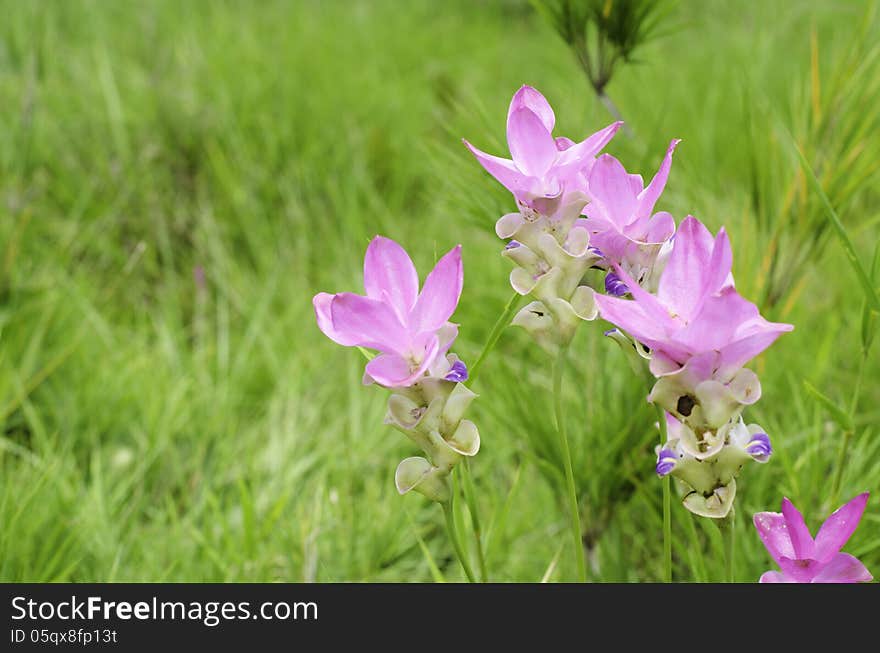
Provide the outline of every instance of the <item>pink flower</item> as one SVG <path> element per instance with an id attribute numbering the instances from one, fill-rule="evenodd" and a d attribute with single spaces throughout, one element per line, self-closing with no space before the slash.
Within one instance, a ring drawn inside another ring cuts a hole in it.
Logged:
<path id="1" fill-rule="evenodd" d="M 673 152 L 680 141 L 676 139 L 671 142 L 659 170 L 646 188 L 640 175 L 628 173 L 620 162 L 609 154 L 602 154 L 592 167 L 588 180 L 588 194 L 591 202 L 583 210 L 588 219 L 584 222 L 591 235 L 590 243 L 600 250 L 609 263 L 620 263 L 637 255 L 640 246 L 660 245 L 672 237 L 675 230 L 675 223 L 672 215 L 667 212 L 653 213 L 654 207 L 665 187 L 670 171 Z M 636 280 L 642 283 L 641 274 L 636 274 Z"/>
<path id="2" fill-rule="evenodd" d="M 465 144 L 492 176 L 513 193 L 521 209 L 548 216 L 555 214 L 560 203 L 566 203 L 563 197 L 573 192 L 584 193 L 586 178 L 598 152 L 608 143 L 622 124 L 617 121 L 577 144 L 565 137 L 553 138 L 552 133 L 555 123 L 554 112 L 542 94 L 530 86 L 522 86 L 514 95 L 510 103 L 507 122 L 507 140 L 512 160 L 490 155 L 476 148 L 465 140 Z M 584 194 L 583 204 L 588 200 Z"/>
<path id="3" fill-rule="evenodd" d="M 433 366 L 449 365 L 444 357 L 457 335 L 457 325 L 447 322 L 457 307 L 463 285 L 463 272 L 460 244 L 441 258 L 426 279 L 420 294 L 418 274 L 410 258 L 400 244 L 377 235 L 368 246 L 364 262 L 364 282 L 366 296 L 349 293 L 319 293 L 312 299 L 318 324 L 322 332 L 338 344 L 376 349 L 381 353 L 367 364 L 365 382 L 373 381 L 387 387 L 404 387 L 413 385 Z M 467 377 L 460 362 L 457 368 L 443 371 L 454 375 L 456 381 Z"/>
<path id="4" fill-rule="evenodd" d="M 660 277 L 657 295 L 646 292 L 618 265 L 614 265 L 615 273 L 633 295 L 633 300 L 597 295 L 596 300 L 602 317 L 630 334 L 653 350 L 652 370 L 683 366 L 694 357 L 704 354 L 714 354 L 712 369 L 719 377 L 729 378 L 747 362 L 765 349 L 782 333 L 793 330 L 793 325 L 769 322 L 760 315 L 756 306 L 741 297 L 734 287 L 731 274 L 732 254 L 727 234 L 722 227 L 716 238 L 696 219 L 689 215 L 681 224 L 666 266 Z"/>
<path id="5" fill-rule="evenodd" d="M 765 546 L 782 571 L 767 571 L 760 578 L 760 583 L 850 583 L 871 581 L 873 577 L 858 559 L 840 551 L 857 527 L 863 513 L 869 494 L 865 492 L 857 496 L 829 516 L 820 528 L 815 538 L 811 536 L 802 515 L 786 497 L 782 502 L 782 513 L 764 512 L 755 514 L 753 521 Z"/>

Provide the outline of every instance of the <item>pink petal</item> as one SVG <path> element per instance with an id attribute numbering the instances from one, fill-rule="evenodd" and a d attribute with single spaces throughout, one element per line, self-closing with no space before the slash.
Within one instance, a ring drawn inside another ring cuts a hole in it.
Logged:
<path id="1" fill-rule="evenodd" d="M 667 264 L 660 280 L 657 294 L 661 302 L 673 309 L 685 320 L 690 320 L 694 311 L 702 301 L 706 278 L 710 272 L 708 268 L 713 254 L 714 240 L 708 229 L 694 217 L 688 215 L 678 228 Z"/>
<path id="2" fill-rule="evenodd" d="M 510 151 L 516 167 L 527 175 L 540 178 L 546 174 L 554 162 L 558 151 L 554 140 L 538 115 L 529 109 L 520 107 L 511 113 L 507 126 L 507 138 Z"/>
<path id="3" fill-rule="evenodd" d="M 366 366 L 366 373 L 377 383 L 386 387 L 408 387 L 417 382 L 425 373 L 437 357 L 439 348 L 439 342 L 436 335 L 431 334 L 420 348 L 424 347 L 421 364 L 413 370 L 408 360 L 396 354 L 381 354 L 372 359 Z"/>
<path id="4" fill-rule="evenodd" d="M 789 583 L 791 582 L 783 573 L 775 571 L 768 571 L 761 575 L 758 583 Z"/>
<path id="5" fill-rule="evenodd" d="M 532 180 L 521 172 L 511 160 L 487 154 L 471 145 L 468 141 L 464 140 L 465 144 L 483 167 L 491 175 L 508 190 L 515 194 L 528 191 L 533 185 Z"/>
<path id="6" fill-rule="evenodd" d="M 823 568 L 823 564 L 813 559 L 795 559 L 783 558 L 779 562 L 783 575 L 792 582 L 799 583 L 811 583 L 813 580 Z"/>
<path id="7" fill-rule="evenodd" d="M 732 252 L 728 236 L 724 226 L 719 231 L 715 239 L 709 264 L 709 269 L 705 277 L 703 292 L 705 294 L 713 294 L 721 290 L 730 275 L 732 266 Z"/>
<path id="8" fill-rule="evenodd" d="M 794 329 L 791 325 L 772 323 L 767 322 L 768 329 L 735 341 L 725 346 L 720 349 L 720 362 L 718 370 L 718 378 L 728 378 L 741 368 L 748 362 L 767 348 L 783 333 Z"/>
<path id="9" fill-rule="evenodd" d="M 426 279 L 411 315 L 409 323 L 414 333 L 435 332 L 448 321 L 457 307 L 463 284 L 463 268 L 461 256 L 461 245 L 458 245 L 441 258 Z"/>
<path id="10" fill-rule="evenodd" d="M 438 356 L 445 355 L 451 347 L 458 335 L 458 324 L 448 322 L 437 331 L 439 345 Z"/>
<path id="11" fill-rule="evenodd" d="M 315 295 L 313 299 L 313 304 L 319 329 L 330 339 L 339 344 L 346 346 L 353 346 L 357 340 L 353 340 L 340 333 L 334 328 L 331 315 L 331 304 L 336 295 L 321 292 Z"/>
<path id="12" fill-rule="evenodd" d="M 782 500 L 782 513 L 785 519 L 786 524 L 795 554 L 793 557 L 799 560 L 802 560 L 814 558 L 814 546 L 813 539 L 805 523 L 803 516 L 787 497 Z"/>
<path id="13" fill-rule="evenodd" d="M 390 303 L 402 322 L 405 320 L 415 303 L 418 293 L 418 274 L 407 252 L 397 242 L 377 235 L 370 243 L 367 249 L 364 262 L 364 284 L 368 297 Z"/>
<path id="14" fill-rule="evenodd" d="M 669 146 L 660 167 L 650 183 L 638 196 L 638 203 L 637 214 L 640 216 L 646 216 L 651 214 L 656 203 L 663 191 L 667 182 L 671 166 L 672 155 L 681 139 L 674 139 Z"/>
<path id="15" fill-rule="evenodd" d="M 655 295 L 644 290 L 627 272 L 623 270 L 619 264 L 615 262 L 613 266 L 614 271 L 620 279 L 628 288 L 635 301 L 639 303 L 644 312 L 651 317 L 653 321 L 665 331 L 671 331 L 680 328 L 680 323 L 673 318 L 666 307 L 660 303 Z"/>
<path id="16" fill-rule="evenodd" d="M 563 151 L 568 149 L 575 145 L 575 142 L 570 139 L 566 137 L 556 137 L 555 142 L 556 146 L 559 151 Z"/>
<path id="17" fill-rule="evenodd" d="M 825 561 L 829 559 L 843 547 L 857 527 L 864 511 L 870 493 L 865 492 L 860 494 L 838 509 L 828 517 L 818 531 L 815 542 L 815 556 L 818 560 Z"/>
<path id="18" fill-rule="evenodd" d="M 636 197 L 633 193 L 628 173 L 619 161 L 611 155 L 603 154 L 596 161 L 592 169 L 589 179 L 589 194 L 592 200 L 600 204 L 604 213 L 604 217 L 615 225 L 617 230 L 622 232 L 624 228 L 631 220 L 636 204 Z"/>
<path id="19" fill-rule="evenodd" d="M 583 141 L 565 148 L 564 152 L 560 153 L 555 164 L 559 167 L 566 167 L 575 164 L 579 166 L 596 156 L 610 141 L 623 124 L 623 121 L 618 121 L 593 134 Z"/>
<path id="20" fill-rule="evenodd" d="M 654 244 L 667 242 L 674 234 L 676 226 L 674 218 L 670 213 L 663 211 L 655 214 L 649 219 L 646 233 L 644 236 L 644 242 Z"/>
<path id="21" fill-rule="evenodd" d="M 639 174 L 629 174 L 629 177 L 632 190 L 633 193 L 638 196 L 644 189 L 644 184 L 642 176 Z"/>
<path id="22" fill-rule="evenodd" d="M 784 517 L 781 513 L 769 512 L 759 512 L 754 515 L 753 522 L 764 545 L 777 564 L 781 564 L 782 560 L 795 558 L 795 553 Z"/>
<path id="23" fill-rule="evenodd" d="M 814 577 L 812 582 L 817 583 L 846 583 L 869 582 L 874 578 L 864 565 L 858 559 L 851 555 L 846 553 L 837 553 L 825 567 Z"/>
<path id="24" fill-rule="evenodd" d="M 596 294 L 595 300 L 601 316 L 605 320 L 625 331 L 638 340 L 645 343 L 661 341 L 665 340 L 666 334 L 661 323 L 648 313 L 641 302 L 621 299 L 604 295 Z"/>
<path id="25" fill-rule="evenodd" d="M 552 134 L 555 124 L 555 116 L 553 110 L 544 96 L 534 88 L 525 84 L 513 95 L 509 108 L 507 120 L 509 125 L 512 114 L 517 110 L 521 108 L 525 108 L 537 115 L 547 132 Z"/>
<path id="26" fill-rule="evenodd" d="M 349 293 L 340 293 L 335 296 L 330 306 L 330 312 L 333 328 L 337 334 L 349 344 L 376 349 L 388 353 L 404 353 L 409 345 L 409 337 L 392 308 L 388 305 L 375 299 Z"/>
<path id="27" fill-rule="evenodd" d="M 701 306 L 696 308 L 697 312 L 691 314 L 688 325 L 674 336 L 675 341 L 685 345 L 695 352 L 701 352 L 713 350 L 720 350 L 737 339 L 736 334 L 740 325 L 758 315 L 757 307 L 743 298 L 732 288 L 720 294 L 705 297 Z"/>

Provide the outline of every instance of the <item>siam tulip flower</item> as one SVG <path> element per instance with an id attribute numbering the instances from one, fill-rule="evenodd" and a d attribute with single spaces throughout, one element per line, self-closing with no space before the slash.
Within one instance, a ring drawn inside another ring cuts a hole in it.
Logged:
<path id="1" fill-rule="evenodd" d="M 682 490 L 682 502 L 687 509 L 700 516 L 715 518 L 725 518 L 732 507 L 736 492 L 736 477 L 744 464 L 752 460 L 759 463 L 766 463 L 773 452 L 769 438 L 762 428 L 755 424 L 745 425 L 741 418 L 731 421 L 715 432 L 709 432 L 701 438 L 688 426 L 666 412 L 667 430 L 667 443 L 656 448 L 658 458 L 655 470 L 659 476 L 671 475 L 677 479 Z"/>
<path id="2" fill-rule="evenodd" d="M 646 188 L 640 175 L 628 173 L 620 162 L 609 154 L 602 154 L 592 167 L 588 179 L 588 194 L 591 202 L 582 211 L 589 219 L 582 221 L 591 234 L 591 244 L 602 252 L 608 265 L 618 264 L 644 289 L 652 292 L 656 290 L 656 279 L 662 266 L 661 252 L 667 252 L 662 248 L 672 237 L 675 231 L 675 220 L 667 211 L 653 213 L 654 207 L 665 187 L 669 175 L 673 153 L 680 140 L 676 139 L 671 142 L 659 169 Z M 606 292 L 619 297 L 627 292 L 627 287 L 613 271 L 606 277 Z"/>
<path id="3" fill-rule="evenodd" d="M 435 501 L 444 502 L 450 498 L 448 475 L 462 457 L 476 455 L 480 446 L 479 432 L 473 422 L 462 417 L 476 395 L 461 384 L 468 378 L 467 367 L 456 355 L 447 353 L 457 335 L 457 326 L 448 321 L 457 306 L 463 283 L 461 246 L 457 246 L 441 258 L 426 279 L 420 293 L 417 272 L 405 250 L 392 240 L 378 236 L 369 243 L 364 262 L 365 296 L 350 293 L 316 294 L 313 303 L 319 328 L 332 340 L 343 345 L 374 349 L 381 352 L 366 365 L 364 383 L 377 383 L 392 390 L 385 422 L 402 432 L 421 448 L 427 457 L 410 457 L 400 463 L 395 474 L 395 484 L 401 494 L 414 490 Z"/>
<path id="4" fill-rule="evenodd" d="M 869 495 L 867 491 L 855 497 L 827 518 L 814 539 L 806 525 L 803 516 L 787 498 L 782 499 L 782 513 L 761 512 L 754 515 L 753 521 L 766 548 L 780 567 L 782 571 L 767 571 L 760 578 L 760 583 L 851 583 L 872 581 L 873 577 L 861 562 L 851 555 L 840 551 L 857 527 L 864 511 Z"/>
<path id="5" fill-rule="evenodd" d="M 382 352 L 366 365 L 365 383 L 375 382 L 390 388 L 411 386 L 427 373 L 444 370 L 454 375 L 455 379 L 466 378 L 466 369 L 459 360 L 455 371 L 444 357 L 457 335 L 457 326 L 448 321 L 458 304 L 463 282 L 463 273 L 460 244 L 441 258 L 428 276 L 420 293 L 416 269 L 404 249 L 394 241 L 377 235 L 369 244 L 364 261 L 364 282 L 366 296 L 350 293 L 316 294 L 313 303 L 319 327 L 331 340 L 346 346 L 358 346 Z"/>
<path id="6" fill-rule="evenodd" d="M 611 139 L 623 123 L 616 122 L 578 143 L 563 137 L 554 138 L 552 134 L 555 124 L 555 114 L 542 94 L 530 86 L 522 86 L 514 95 L 509 106 L 507 122 L 507 140 L 512 160 L 488 154 L 476 148 L 465 140 L 465 144 L 484 168 L 513 194 L 522 213 L 526 220 L 536 220 L 539 216 L 552 217 L 558 214 L 561 207 L 565 207 L 567 215 L 574 220 L 588 200 L 585 193 L 586 177 L 598 153 Z"/>
<path id="7" fill-rule="evenodd" d="M 651 349 L 651 372 L 659 379 L 648 398 L 699 431 L 719 428 L 760 397 L 760 385 L 755 374 L 742 367 L 769 346 L 781 333 L 793 330 L 793 325 L 769 322 L 760 315 L 756 306 L 741 297 L 736 291 L 731 273 L 732 255 L 729 240 L 723 227 L 715 238 L 696 218 L 689 216 L 681 223 L 666 265 L 660 277 L 656 295 L 646 292 L 618 263 L 613 266 L 614 272 L 632 295 L 632 300 L 600 295 L 594 297 L 601 316 Z"/>
<path id="8" fill-rule="evenodd" d="M 581 285 L 585 272 L 601 258 L 590 244 L 589 231 L 577 219 L 589 199 L 586 193 L 587 177 L 598 153 L 611 139 L 622 123 L 615 123 L 579 143 L 563 137 L 554 138 L 555 114 L 545 98 L 532 87 L 522 86 L 513 97 L 508 112 L 507 135 L 512 161 L 489 155 L 465 143 L 485 169 L 514 194 L 520 212 L 506 214 L 496 223 L 496 234 L 510 241 L 502 254 L 516 265 L 510 276 L 511 285 L 520 295 L 530 295 L 535 300 L 519 312 L 512 323 L 529 331 L 539 344 L 550 350 L 570 341 L 580 320 L 593 320 L 597 314 L 593 300 L 593 289 Z"/>

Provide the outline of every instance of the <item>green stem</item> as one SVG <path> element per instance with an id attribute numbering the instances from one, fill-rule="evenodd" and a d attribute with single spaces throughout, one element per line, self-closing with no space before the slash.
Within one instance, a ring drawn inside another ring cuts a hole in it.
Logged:
<path id="1" fill-rule="evenodd" d="M 836 507 L 843 473 L 847 460 L 848 449 L 853 435 L 853 430 L 848 430 L 844 432 L 843 437 L 839 451 L 830 494 L 830 504 Z M 854 419 L 857 406 L 858 399 L 863 381 L 866 356 L 863 355 L 860 360 L 856 381 L 853 393 L 853 397 L 849 412 L 851 421 Z"/>
<path id="2" fill-rule="evenodd" d="M 668 583 L 672 583 L 672 546 L 671 523 L 671 478 L 667 475 L 662 481 L 663 526 L 663 556 L 664 582 Z M 662 448 L 667 442 L 667 428 L 665 412 L 659 405 L 657 408 L 659 429 Z"/>
<path id="3" fill-rule="evenodd" d="M 480 577 L 480 581 L 484 583 L 487 582 L 488 576 L 481 536 L 481 528 L 476 501 L 476 495 L 469 466 L 469 459 L 465 458 L 461 465 L 464 494 L 470 516 L 477 553 Z"/>
<path id="4" fill-rule="evenodd" d="M 725 562 L 725 579 L 727 583 L 735 583 L 735 508 L 731 507 L 730 511 L 726 517 L 718 522 L 719 529 L 724 540 Z"/>
<path id="5" fill-rule="evenodd" d="M 507 327 L 511 320 L 513 315 L 517 308 L 521 297 L 518 293 L 514 293 L 507 303 L 503 312 L 499 317 L 494 325 L 486 342 L 476 362 L 469 370 L 469 377 L 465 384 L 468 387 L 473 386 L 480 370 L 488 354 L 493 350 L 503 331 Z"/>
<path id="6" fill-rule="evenodd" d="M 572 534 L 575 554 L 580 582 L 586 582 L 586 569 L 582 539 L 582 532 L 580 522 L 580 513 L 573 471 L 570 451 L 563 414 L 561 386 L 568 344 L 560 346 L 557 359 L 554 365 L 553 386 L 555 416 L 563 457 L 567 489 Z"/>
<path id="7" fill-rule="evenodd" d="M 467 578 L 470 583 L 476 582 L 472 571 L 463 548 L 457 534 L 457 530 L 455 524 L 453 505 L 454 497 L 449 501 L 441 504 L 443 508 L 445 517 L 447 533 L 453 545 L 455 552 Z"/>

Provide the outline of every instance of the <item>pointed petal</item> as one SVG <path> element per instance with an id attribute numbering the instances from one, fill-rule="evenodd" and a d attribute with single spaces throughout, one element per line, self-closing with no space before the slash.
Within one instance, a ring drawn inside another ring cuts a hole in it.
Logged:
<path id="1" fill-rule="evenodd" d="M 364 283 L 367 296 L 374 299 L 387 301 L 394 308 L 400 319 L 404 321 L 414 305 L 418 294 L 418 274 L 407 252 L 396 241 L 377 235 L 369 244 L 364 261 Z"/>
<path id="2" fill-rule="evenodd" d="M 410 317 L 410 324 L 415 332 L 433 332 L 445 324 L 455 311 L 461 294 L 463 282 L 463 268 L 461 256 L 461 245 L 457 245 L 440 259 L 427 278 Z"/>
<path id="3" fill-rule="evenodd" d="M 809 559 L 814 557 L 813 553 L 814 549 L 813 539 L 805 523 L 803 516 L 787 497 L 782 500 L 782 513 L 785 519 L 786 524 L 795 554 L 794 558 L 801 560 Z"/>
<path id="4" fill-rule="evenodd" d="M 773 571 L 768 571 L 760 576 L 759 583 L 787 583 L 791 582 L 781 572 Z"/>
<path id="5" fill-rule="evenodd" d="M 753 522 L 764 545 L 777 564 L 781 564 L 782 560 L 796 558 L 795 553 L 784 517 L 781 513 L 769 512 L 759 512 L 754 515 Z"/>
<path id="6" fill-rule="evenodd" d="M 702 306 L 695 307 L 695 312 L 690 313 L 688 325 L 675 335 L 675 340 L 685 345 L 695 352 L 719 350 L 737 340 L 737 331 L 743 323 L 755 319 L 758 315 L 757 307 L 743 298 L 732 288 L 720 294 L 704 297 Z"/>
<path id="7" fill-rule="evenodd" d="M 654 244 L 663 243 L 670 239 L 675 233 L 675 221 L 672 215 L 664 210 L 653 215 L 648 221 L 646 233 L 643 238 L 644 242 Z"/>
<path id="8" fill-rule="evenodd" d="M 718 370 L 719 377 L 726 378 L 733 374 L 750 360 L 765 350 L 783 333 L 793 329 L 792 325 L 767 322 L 769 329 L 735 341 L 720 350 L 720 362 Z"/>
<path id="9" fill-rule="evenodd" d="M 660 279 L 657 295 L 661 302 L 672 309 L 685 320 L 690 320 L 694 311 L 703 300 L 703 291 L 714 247 L 714 240 L 708 229 L 693 216 L 687 216 L 680 225 L 673 242 L 673 247 L 668 259 L 667 265 Z"/>
<path id="10" fill-rule="evenodd" d="M 557 166 L 561 167 L 565 167 L 575 164 L 579 164 L 589 160 L 596 156 L 610 141 L 623 124 L 623 121 L 617 121 L 590 136 L 579 143 L 570 145 L 557 157 Z"/>
<path id="11" fill-rule="evenodd" d="M 396 354 L 381 354 L 370 360 L 366 367 L 366 374 L 379 384 L 386 387 L 407 387 L 412 385 L 420 379 L 436 358 L 439 348 L 437 335 L 431 335 L 426 344 L 421 364 L 415 368 L 411 366 L 408 360 Z"/>
<path id="12" fill-rule="evenodd" d="M 628 174 L 622 164 L 611 155 L 603 154 L 596 161 L 592 169 L 589 179 L 589 194 L 593 201 L 600 203 L 606 219 L 613 223 L 617 230 L 622 232 L 624 228 L 631 220 L 636 204 L 636 197 L 632 190 L 632 186 Z"/>
<path id="13" fill-rule="evenodd" d="M 646 216 L 651 214 L 655 205 L 663 191 L 667 182 L 671 166 L 672 155 L 676 147 L 680 143 L 680 139 L 674 139 L 669 146 L 660 167 L 650 183 L 638 196 L 638 207 L 637 212 L 639 216 Z"/>
<path id="14" fill-rule="evenodd" d="M 714 242 L 708 270 L 704 281 L 703 294 L 713 294 L 721 290 L 730 275 L 732 267 L 732 251 L 726 230 L 723 226 L 719 231 Z"/>
<path id="15" fill-rule="evenodd" d="M 472 145 L 464 139 L 464 143 L 488 173 L 492 176 L 508 190 L 515 194 L 526 191 L 532 184 L 531 180 L 516 167 L 513 161 L 485 153 Z"/>
<path id="16" fill-rule="evenodd" d="M 352 346 L 356 344 L 356 340 L 354 340 L 346 334 L 339 333 L 333 326 L 330 307 L 335 295 L 322 292 L 315 295 L 313 299 L 313 304 L 319 329 L 330 339 L 339 344 L 346 346 Z"/>
<path id="17" fill-rule="evenodd" d="M 404 353 L 409 344 L 408 335 L 390 306 L 377 300 L 350 293 L 339 293 L 330 304 L 330 313 L 332 324 L 336 334 L 350 344 L 377 349 L 387 353 Z"/>
<path id="18" fill-rule="evenodd" d="M 558 151 L 554 140 L 542 122 L 539 116 L 527 108 L 521 108 L 512 112 L 507 127 L 507 135 L 508 145 L 515 165 L 527 175 L 538 177 L 543 177 L 554 163 Z"/>
<path id="19" fill-rule="evenodd" d="M 555 116 L 553 110 L 544 96 L 534 88 L 524 84 L 514 95 L 509 106 L 507 121 L 509 125 L 513 113 L 518 109 L 525 108 L 537 115 L 547 132 L 552 134 L 555 124 Z"/>
<path id="20" fill-rule="evenodd" d="M 846 583 L 869 582 L 874 578 L 861 561 L 849 554 L 843 553 L 837 553 L 825 567 L 813 578 L 812 582 L 817 583 Z"/>
<path id="21" fill-rule="evenodd" d="M 602 318 L 618 327 L 640 341 L 651 341 L 664 340 L 666 335 L 662 325 L 651 315 L 645 311 L 640 302 L 612 297 L 606 295 L 596 294 L 594 298 Z"/>
<path id="22" fill-rule="evenodd" d="M 857 496 L 838 509 L 828 517 L 818 531 L 815 542 L 815 558 L 821 561 L 829 560 L 844 546 L 857 527 L 864 511 L 869 494 L 865 492 Z"/>

